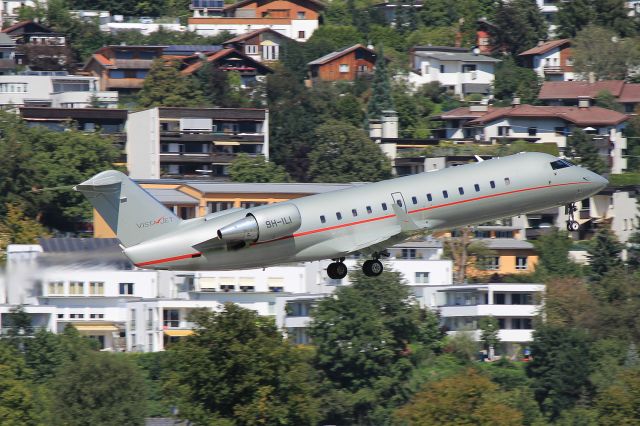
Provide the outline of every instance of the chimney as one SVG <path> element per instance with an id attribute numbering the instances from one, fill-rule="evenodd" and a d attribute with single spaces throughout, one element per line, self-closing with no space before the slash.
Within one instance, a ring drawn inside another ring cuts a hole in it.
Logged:
<path id="1" fill-rule="evenodd" d="M 514 97 L 511 104 L 514 108 L 520 105 L 521 103 L 521 98 L 519 97 Z"/>
<path id="2" fill-rule="evenodd" d="M 392 110 L 383 110 L 382 113 L 382 138 L 387 138 L 398 139 L 398 119 L 397 112 Z"/>
<path id="3" fill-rule="evenodd" d="M 590 98 L 587 96 L 579 96 L 578 99 L 578 107 L 582 109 L 591 107 L 590 106 Z"/>
<path id="4" fill-rule="evenodd" d="M 481 104 L 473 104 L 469 106 L 469 111 L 472 112 L 487 112 L 488 110 L 488 106 L 489 105 L 480 103 Z"/>
<path id="5" fill-rule="evenodd" d="M 381 138 L 382 136 L 382 125 L 381 120 L 377 119 L 370 119 L 369 122 L 369 135 L 371 139 L 377 140 Z"/>

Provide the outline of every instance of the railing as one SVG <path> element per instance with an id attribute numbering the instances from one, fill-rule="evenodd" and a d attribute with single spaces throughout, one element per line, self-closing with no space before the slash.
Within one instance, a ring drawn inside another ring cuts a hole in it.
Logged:
<path id="1" fill-rule="evenodd" d="M 32 326 L 28 327 L 24 327 L 17 329 L 13 327 L 0 327 L 0 337 L 14 336 L 18 337 L 27 336 L 32 336 L 39 331 L 43 330 L 47 330 L 47 327 L 41 326 Z"/>
<path id="2" fill-rule="evenodd" d="M 564 73 L 564 71 L 562 67 L 558 66 L 544 66 L 543 69 L 544 73 L 547 74 L 559 74 Z"/>
<path id="3" fill-rule="evenodd" d="M 235 159 L 237 154 L 219 153 L 171 153 L 161 153 L 161 162 L 166 164 L 171 163 L 207 163 L 211 162 L 222 163 L 230 163 Z"/>

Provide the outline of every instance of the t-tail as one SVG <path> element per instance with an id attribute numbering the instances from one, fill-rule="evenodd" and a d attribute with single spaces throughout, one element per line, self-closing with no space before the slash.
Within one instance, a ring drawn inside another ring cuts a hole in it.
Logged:
<path id="1" fill-rule="evenodd" d="M 148 240 L 158 237 L 176 229 L 182 220 L 160 203 L 156 199 L 121 172 L 111 170 L 100 173 L 73 188 L 85 195 L 89 201 L 112 230 L 123 246 L 127 248 Z"/>

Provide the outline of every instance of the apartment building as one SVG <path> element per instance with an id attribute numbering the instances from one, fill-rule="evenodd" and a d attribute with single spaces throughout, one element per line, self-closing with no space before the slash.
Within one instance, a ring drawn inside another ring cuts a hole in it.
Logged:
<path id="1" fill-rule="evenodd" d="M 464 48 L 429 46 L 417 46 L 410 49 L 410 60 L 411 70 L 408 76 L 409 83 L 419 86 L 433 82 L 438 82 L 459 97 L 463 98 L 471 94 L 480 94 L 486 96 L 490 95 L 492 86 L 495 76 L 495 66 L 500 60 L 485 55 L 479 54 L 479 50 L 470 51 Z"/>
<path id="2" fill-rule="evenodd" d="M 129 114 L 126 129 L 128 142 L 126 148 L 129 174 L 133 179 L 183 178 L 228 179 L 228 167 L 239 153 L 251 155 L 263 155 L 268 159 L 269 151 L 269 110 L 261 109 L 235 108 L 178 108 L 158 107 Z"/>
<path id="3" fill-rule="evenodd" d="M 95 105 L 99 105 L 106 108 L 116 108 L 118 103 L 118 92 L 100 90 L 98 79 L 94 77 L 70 75 L 65 71 L 27 71 L 16 75 L 0 75 L 0 109 L 13 109 L 24 106 L 33 107 L 78 108 L 84 108 Z"/>
<path id="4" fill-rule="evenodd" d="M 250 0 L 243 0 L 227 5 L 223 0 L 192 0 L 190 6 L 194 16 L 188 19 L 188 30 L 204 35 L 215 35 L 225 31 L 238 35 L 251 31 L 265 28 L 269 28 L 294 40 L 303 42 L 309 39 L 319 25 L 320 13 L 324 8 L 324 4 L 316 0 L 268 0 L 264 1 Z"/>

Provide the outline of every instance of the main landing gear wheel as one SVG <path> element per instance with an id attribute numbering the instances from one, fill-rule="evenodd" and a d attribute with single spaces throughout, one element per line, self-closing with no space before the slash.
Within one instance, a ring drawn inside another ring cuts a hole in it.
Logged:
<path id="1" fill-rule="evenodd" d="M 569 232 L 573 232 L 578 231 L 580 227 L 579 223 L 575 220 L 575 216 L 574 215 L 577 210 L 575 203 L 571 203 L 566 206 L 566 212 L 568 216 L 568 219 L 566 223 L 566 227 Z"/>
<path id="2" fill-rule="evenodd" d="M 375 259 L 373 260 L 366 260 L 362 266 L 363 273 L 367 276 L 370 277 L 375 277 L 380 275 L 383 271 L 383 265 L 379 260 Z"/>
<path id="3" fill-rule="evenodd" d="M 343 279 L 347 274 L 348 270 L 346 266 L 343 262 L 343 260 L 338 260 L 340 261 L 332 262 L 327 268 L 327 274 L 329 278 L 338 280 L 339 279 Z"/>

